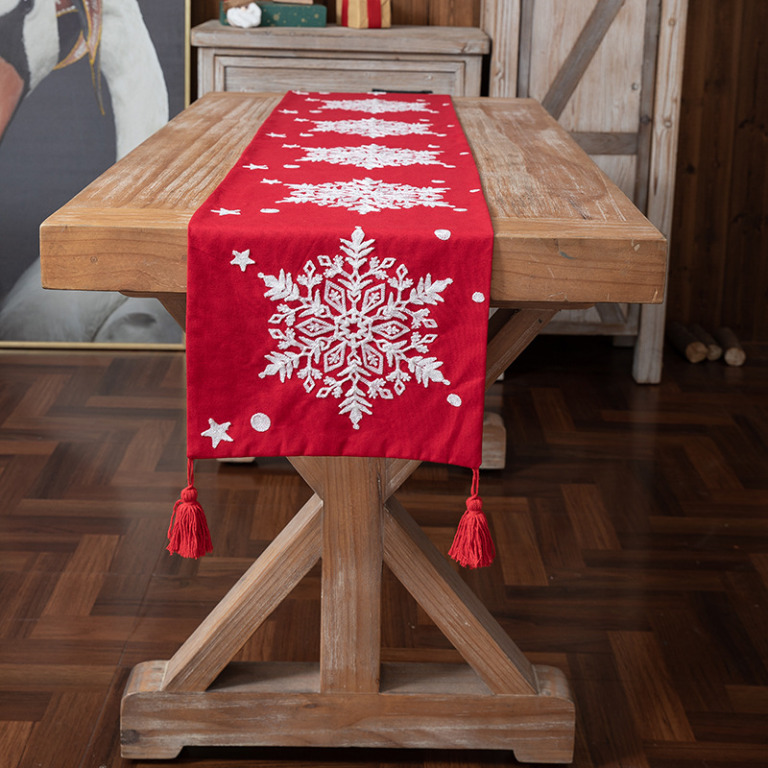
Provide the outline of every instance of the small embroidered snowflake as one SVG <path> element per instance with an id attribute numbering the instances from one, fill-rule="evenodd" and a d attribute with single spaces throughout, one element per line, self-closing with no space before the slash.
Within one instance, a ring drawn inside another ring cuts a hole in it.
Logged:
<path id="1" fill-rule="evenodd" d="M 317 184 L 302 183 L 285 185 L 292 190 L 290 196 L 276 202 L 279 203 L 308 203 L 326 207 L 344 208 L 355 213 L 366 214 L 383 210 L 395 210 L 408 209 L 419 206 L 432 208 L 441 207 L 454 207 L 443 199 L 443 195 L 448 189 L 443 187 L 417 187 L 405 184 L 389 183 L 369 178 Z"/>
<path id="2" fill-rule="evenodd" d="M 424 135 L 436 135 L 441 136 L 445 134 L 435 134 L 430 129 L 432 123 L 417 123 L 383 120 L 375 118 L 365 118 L 367 119 L 328 121 L 314 121 L 316 127 L 310 130 L 314 132 L 331 132 L 375 138 L 391 136 Z"/>
<path id="3" fill-rule="evenodd" d="M 338 109 L 350 111 L 361 111 L 373 114 L 379 114 L 389 112 L 403 112 L 414 111 L 436 113 L 436 110 L 431 110 L 424 100 L 410 101 L 396 101 L 377 98 L 325 100 L 320 109 Z"/>
<path id="4" fill-rule="evenodd" d="M 307 394 L 339 400 L 338 414 L 348 417 L 354 429 L 359 429 L 363 415 L 372 415 L 374 399 L 379 398 L 389 400 L 404 393 L 408 382 L 414 381 L 426 387 L 436 383 L 450 385 L 441 370 L 443 363 L 434 356 L 428 356 L 430 346 L 439 336 L 434 333 L 438 323 L 431 316 L 430 308 L 444 301 L 442 293 L 453 281 L 449 278 L 433 281 L 430 273 L 414 282 L 404 264 L 396 265 L 396 259 L 372 257 L 374 239 L 366 240 L 362 228 L 356 227 L 350 240 L 340 239 L 342 254 L 317 256 L 322 273 L 311 259 L 296 278 L 282 269 L 278 275 L 258 274 L 268 288 L 264 296 L 278 303 L 276 312 L 269 319 L 269 332 L 278 347 L 265 356 L 268 364 L 259 377 L 279 376 L 281 383 L 291 379 L 295 373 Z"/>
<path id="5" fill-rule="evenodd" d="M 418 150 L 390 147 L 373 143 L 360 146 L 322 147 L 304 147 L 305 154 L 303 158 L 299 158 L 299 162 L 326 162 L 331 164 L 356 166 L 368 170 L 389 167 L 397 167 L 417 165 L 437 165 L 450 168 L 455 166 L 447 165 L 436 158 L 442 152 L 431 150 Z"/>

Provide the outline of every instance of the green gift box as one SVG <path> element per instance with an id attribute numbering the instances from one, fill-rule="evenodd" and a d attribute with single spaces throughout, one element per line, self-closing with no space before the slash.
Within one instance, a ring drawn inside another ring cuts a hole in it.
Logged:
<path id="1" fill-rule="evenodd" d="M 326 26 L 327 14 L 327 9 L 325 5 L 316 4 L 308 5 L 302 5 L 258 0 L 256 4 L 262 9 L 261 27 L 321 27 Z M 220 5 L 220 20 L 222 24 L 227 24 L 223 1 Z"/>

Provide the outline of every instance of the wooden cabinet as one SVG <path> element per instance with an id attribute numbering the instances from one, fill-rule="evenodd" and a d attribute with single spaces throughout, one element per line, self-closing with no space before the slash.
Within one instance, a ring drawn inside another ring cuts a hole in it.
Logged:
<path id="1" fill-rule="evenodd" d="M 191 29 L 191 41 L 198 53 L 198 96 L 211 91 L 280 92 L 291 89 L 322 90 L 348 92 L 378 90 L 445 93 L 455 96 L 479 96 L 480 90 L 482 55 L 489 51 L 489 39 L 483 31 L 473 27 L 397 26 L 387 29 L 356 30 L 338 26 L 318 28 L 258 28 L 246 30 L 225 26 L 216 21 L 208 21 Z"/>

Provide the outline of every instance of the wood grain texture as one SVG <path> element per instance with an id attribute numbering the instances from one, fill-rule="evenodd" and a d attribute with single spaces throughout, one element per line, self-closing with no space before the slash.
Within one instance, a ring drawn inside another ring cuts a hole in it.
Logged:
<path id="1" fill-rule="evenodd" d="M 594 302 L 613 300 L 651 302 L 661 301 L 666 257 L 666 242 L 611 181 L 601 174 L 561 127 L 532 100 L 457 100 L 457 109 L 475 155 L 495 229 L 492 301 Z M 186 222 L 221 179 L 277 100 L 275 96 L 215 93 L 201 99 L 44 222 L 41 228 L 42 280 L 46 287 L 184 293 L 186 282 Z"/>
<path id="2" fill-rule="evenodd" d="M 169 661 L 162 680 L 161 689 L 169 691 L 204 691 L 248 639 L 315 564 L 320 556 L 320 512 L 323 504 L 312 498 L 274 540 L 259 559 L 254 563 L 180 648 Z"/>
<path id="3" fill-rule="evenodd" d="M 380 624 L 383 503 L 381 492 L 386 485 L 386 459 L 341 457 L 310 460 L 321 466 L 323 471 L 322 596 L 320 663 L 320 691 L 328 693 L 378 693 L 379 677 L 381 634 Z"/>
<path id="4" fill-rule="evenodd" d="M 707 763 L 722 768 L 765 768 L 768 685 L 766 658 L 768 579 L 768 450 L 768 355 L 763 347 L 747 346 L 749 364 L 735 369 L 718 362 L 692 366 L 672 351 L 665 358 L 665 379 L 657 388 L 636 387 L 627 374 L 632 354 L 599 338 L 540 337 L 492 388 L 509 425 L 508 467 L 481 477 L 481 491 L 499 552 L 493 567 L 460 575 L 535 666 L 560 666 L 570 681 L 578 718 L 574 768 L 619 765 L 678 768 Z M 181 353 L 3 352 L 0 361 L 0 742 L 3 768 L 108 766 L 112 768 L 268 766 L 343 768 L 354 765 L 495 768 L 512 757 L 494 751 L 188 747 L 173 762 L 120 758 L 119 705 L 131 666 L 150 659 L 168 658 L 313 493 L 285 461 L 265 459 L 252 466 L 199 462 L 196 482 L 212 528 L 215 553 L 195 563 L 172 558 L 163 549 L 170 510 L 184 480 L 184 367 Z M 424 663 L 457 668 L 451 684 L 467 692 L 460 655 L 386 568 L 382 601 L 382 686 L 402 690 L 403 678 L 389 664 Z M 320 572 L 314 567 L 247 642 L 238 658 L 247 663 L 306 662 L 319 680 Z M 436 547 L 446 553 L 467 492 L 469 473 L 460 468 L 423 464 L 397 495 Z M 87 613 L 77 592 L 71 593 L 72 612 L 58 580 L 86 573 L 102 584 Z"/>

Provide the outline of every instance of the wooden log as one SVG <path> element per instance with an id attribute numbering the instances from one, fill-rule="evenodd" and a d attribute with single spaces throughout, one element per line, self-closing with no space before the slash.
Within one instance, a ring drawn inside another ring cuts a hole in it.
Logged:
<path id="1" fill-rule="evenodd" d="M 715 337 L 722 347 L 724 351 L 724 358 L 726 363 L 731 366 L 739 366 L 743 365 L 746 359 L 746 354 L 734 332 L 729 327 L 720 327 L 715 332 Z"/>
<path id="2" fill-rule="evenodd" d="M 712 361 L 719 360 L 723 353 L 723 349 L 718 343 L 716 339 L 698 324 L 692 324 L 690 328 L 691 333 L 707 347 L 707 360 Z"/>
<path id="3" fill-rule="evenodd" d="M 671 322 L 667 328 L 667 334 L 670 341 L 675 348 L 691 363 L 698 363 L 707 358 L 707 348 L 705 344 L 698 340 L 688 328 L 681 323 L 677 322 Z"/>

